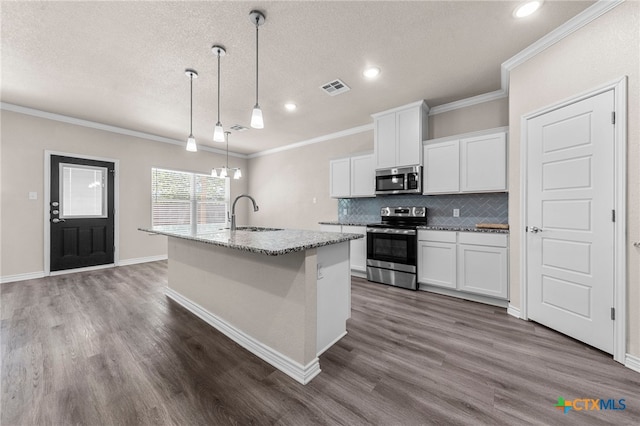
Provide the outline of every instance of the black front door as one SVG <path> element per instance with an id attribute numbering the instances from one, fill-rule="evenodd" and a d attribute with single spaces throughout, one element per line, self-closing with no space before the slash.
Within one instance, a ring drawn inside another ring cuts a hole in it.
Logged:
<path id="1" fill-rule="evenodd" d="M 50 229 L 50 270 L 55 271 L 114 263 L 114 163 L 93 160 L 51 155 Z"/>

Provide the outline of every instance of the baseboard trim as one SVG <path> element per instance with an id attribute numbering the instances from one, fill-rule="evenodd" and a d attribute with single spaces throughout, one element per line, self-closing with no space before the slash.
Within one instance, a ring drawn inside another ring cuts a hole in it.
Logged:
<path id="1" fill-rule="evenodd" d="M 304 385 L 308 383 L 316 376 L 320 373 L 319 359 L 317 357 L 305 366 L 293 360 L 287 356 L 260 342 L 235 327 L 169 287 L 165 287 L 165 295 L 210 325 L 247 350 L 300 383 Z"/>
<path id="2" fill-rule="evenodd" d="M 475 302 L 476 302 L 507 309 L 509 303 L 505 300 L 498 299 L 487 296 L 479 295 L 456 290 L 450 289 L 419 283 L 418 286 L 418 290 L 425 291 Z"/>
<path id="3" fill-rule="evenodd" d="M 625 360 L 624 365 L 628 368 L 639 373 L 640 373 L 640 357 L 632 355 L 627 353 L 625 356 Z"/>
<path id="4" fill-rule="evenodd" d="M 521 312 L 519 308 L 512 306 L 514 305 L 509 304 L 507 308 L 507 314 L 516 318 L 520 319 L 521 317 Z"/>
<path id="5" fill-rule="evenodd" d="M 37 272 L 27 273 L 11 275 L 0 277 L 0 284 L 35 279 L 44 278 L 45 276 L 44 271 L 39 271 Z"/>
<path id="6" fill-rule="evenodd" d="M 166 255 L 161 255 L 144 257 L 127 259 L 121 260 L 118 262 L 118 266 L 126 266 L 144 263 L 159 261 L 166 260 L 168 259 L 168 255 L 164 254 Z"/>

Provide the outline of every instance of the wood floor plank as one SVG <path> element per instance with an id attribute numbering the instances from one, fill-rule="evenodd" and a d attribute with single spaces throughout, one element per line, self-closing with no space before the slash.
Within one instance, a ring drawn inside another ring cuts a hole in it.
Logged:
<path id="1" fill-rule="evenodd" d="M 640 425 L 640 375 L 616 363 L 608 355 L 540 325 L 512 318 L 499 308 L 425 292 L 414 292 L 352 278 L 352 317 L 348 322 L 348 334 L 320 357 L 322 373 L 305 387 L 251 354 L 165 296 L 167 261 L 162 261 L 0 285 L 0 335 L 1 375 L 0 424 L 5 425 L 225 425 L 229 424 L 292 425 L 518 425 L 522 424 L 577 425 L 604 424 Z M 554 407 L 558 397 L 626 399 L 625 411 L 573 411 L 566 414 Z"/>

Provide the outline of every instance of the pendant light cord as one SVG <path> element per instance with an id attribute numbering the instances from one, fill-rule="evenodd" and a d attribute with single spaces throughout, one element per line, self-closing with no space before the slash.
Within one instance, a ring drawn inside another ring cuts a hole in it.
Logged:
<path id="1" fill-rule="evenodd" d="M 220 56 L 221 52 L 219 48 L 218 49 L 218 123 L 220 123 Z"/>
<path id="2" fill-rule="evenodd" d="M 228 161 L 228 132 L 226 135 L 226 169 L 229 170 Z"/>
<path id="3" fill-rule="evenodd" d="M 192 115 L 193 105 L 193 73 L 190 73 L 190 133 L 191 137 L 193 135 L 192 130 L 192 119 L 193 113 Z"/>
<path id="4" fill-rule="evenodd" d="M 259 21 L 260 17 L 256 15 L 256 105 L 258 105 L 258 95 L 259 73 L 259 65 L 258 61 L 259 49 L 259 39 L 258 35 L 259 27 Z"/>

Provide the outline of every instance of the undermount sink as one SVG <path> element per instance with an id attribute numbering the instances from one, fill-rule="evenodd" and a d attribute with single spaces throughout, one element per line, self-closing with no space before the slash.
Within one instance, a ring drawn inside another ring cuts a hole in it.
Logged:
<path id="1" fill-rule="evenodd" d="M 285 229 L 280 228 L 257 227 L 237 227 L 236 230 L 239 231 L 259 232 L 272 231 L 281 231 Z"/>

